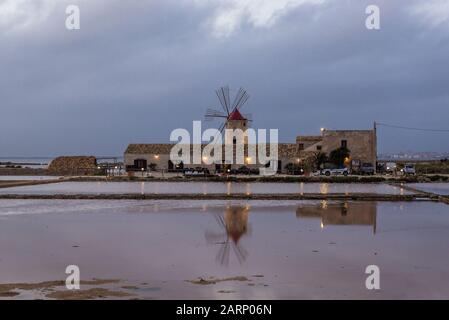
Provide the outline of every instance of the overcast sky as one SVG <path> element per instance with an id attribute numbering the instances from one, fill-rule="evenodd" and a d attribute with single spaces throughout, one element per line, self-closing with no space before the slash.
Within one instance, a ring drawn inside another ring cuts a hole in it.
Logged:
<path id="1" fill-rule="evenodd" d="M 253 128 L 278 128 L 281 142 L 294 142 L 297 134 L 319 134 L 320 127 L 335 129 L 371 129 L 374 120 L 402 126 L 449 129 L 449 0 L 369 0 L 161 0 L 157 1 L 133 0 L 0 0 L 0 156 L 49 156 L 74 154 L 121 155 L 128 143 L 168 142 L 171 131 L 176 128 L 192 128 L 192 120 L 202 120 L 206 108 L 219 106 L 213 90 L 228 83 L 234 94 L 241 85 L 252 95 L 242 111 L 253 113 Z M 414 132 L 379 127 L 379 152 L 413 151 L 449 151 L 449 133 Z M 65 27 L 67 4 L 78 4 L 81 12 L 81 29 L 69 31 Z M 370 3 L 380 6 L 381 30 L 367 30 L 365 9 Z"/>

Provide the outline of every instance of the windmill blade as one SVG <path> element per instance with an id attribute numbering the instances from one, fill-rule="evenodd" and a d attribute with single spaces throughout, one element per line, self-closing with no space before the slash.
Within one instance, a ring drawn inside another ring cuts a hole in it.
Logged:
<path id="1" fill-rule="evenodd" d="M 229 240 L 226 240 L 225 244 L 221 246 L 221 247 L 216 257 L 217 261 L 222 265 L 228 265 L 229 263 L 229 256 L 230 250 L 229 245 L 230 247 Z"/>
<path id="2" fill-rule="evenodd" d="M 252 120 L 253 122 L 253 118 L 252 113 L 246 113 L 242 114 L 244 118 L 251 122 Z"/>
<path id="3" fill-rule="evenodd" d="M 226 122 L 224 122 L 220 127 L 218 131 L 221 133 L 222 133 L 225 128 L 226 124 Z"/>
<path id="4" fill-rule="evenodd" d="M 241 109 L 241 108 L 247 101 L 250 97 L 250 96 L 245 90 L 243 97 L 242 95 L 242 99 L 239 102 L 236 107 L 237 110 Z"/>
<path id="5" fill-rule="evenodd" d="M 242 264 L 246 259 L 248 255 L 248 252 L 244 248 L 239 245 L 233 245 L 233 248 L 236 256 L 240 264 Z"/>
<path id="6" fill-rule="evenodd" d="M 226 96 L 226 90 L 223 86 L 215 91 L 218 98 L 223 109 L 226 113 L 228 116 L 229 114 L 229 109 L 227 105 Z"/>
<path id="7" fill-rule="evenodd" d="M 243 105 L 249 98 L 250 97 L 246 90 L 245 90 L 242 88 L 240 88 L 234 100 L 232 110 L 236 110 L 235 109 L 239 110 Z"/>
<path id="8" fill-rule="evenodd" d="M 206 242 L 209 244 L 225 243 L 226 239 L 227 238 L 225 233 L 217 233 L 210 231 L 206 231 L 205 234 Z"/>
<path id="9" fill-rule="evenodd" d="M 227 116 L 221 111 L 216 110 L 212 109 L 207 109 L 206 113 L 205 114 L 205 120 L 207 121 L 211 121 L 215 119 L 216 118 L 227 118 Z"/>
<path id="10" fill-rule="evenodd" d="M 223 215 L 218 214 L 214 215 L 214 216 L 217 222 L 220 226 L 221 227 L 225 230 L 226 230 L 226 225 L 222 216 Z"/>
<path id="11" fill-rule="evenodd" d="M 234 111 L 234 109 L 235 109 L 238 102 L 239 101 L 240 101 L 242 96 L 244 93 L 244 92 L 243 88 L 239 88 L 239 89 L 236 95 L 232 104 L 232 111 Z"/>
<path id="12" fill-rule="evenodd" d="M 231 108 L 230 95 L 230 91 L 229 86 L 226 86 L 224 89 L 224 95 L 226 104 L 227 112 L 228 116 L 229 116 Z"/>

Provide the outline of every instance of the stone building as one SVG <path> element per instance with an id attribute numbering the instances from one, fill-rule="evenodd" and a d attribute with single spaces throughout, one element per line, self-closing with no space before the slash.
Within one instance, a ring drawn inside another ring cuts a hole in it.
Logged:
<path id="1" fill-rule="evenodd" d="M 347 148 L 350 152 L 350 162 L 353 169 L 359 166 L 363 163 L 369 163 L 375 166 L 377 161 L 377 140 L 376 129 L 375 127 L 371 130 L 335 130 L 321 129 L 321 135 L 313 136 L 297 136 L 296 141 L 299 151 L 308 153 L 313 152 L 321 152 L 329 155 L 329 153 L 338 148 L 343 147 Z"/>
<path id="2" fill-rule="evenodd" d="M 244 157 L 243 161 L 237 162 L 235 157 L 237 140 L 235 136 L 229 135 L 230 132 L 225 131 L 225 141 L 232 141 L 234 158 L 233 164 L 229 165 L 225 164 L 225 147 L 222 148 L 222 160 L 217 163 L 207 164 L 203 160 L 201 164 L 185 164 L 181 162 L 171 161 L 170 153 L 175 144 L 130 144 L 124 154 L 124 160 L 127 171 L 136 171 L 152 169 L 167 171 L 171 171 L 187 167 L 191 168 L 199 167 L 206 168 L 211 172 L 225 172 L 229 169 L 238 169 L 244 166 L 250 168 L 260 168 L 271 164 L 269 163 L 260 163 L 258 154 L 256 153 L 255 159 L 251 158 L 248 151 L 252 146 L 257 150 L 257 146 L 249 145 L 247 133 L 248 125 L 248 120 L 236 109 L 230 115 L 224 125 L 225 129 L 242 130 L 243 134 L 243 139 Z M 282 172 L 287 164 L 292 163 L 300 163 L 300 156 L 297 144 L 293 143 L 280 143 L 278 146 L 278 172 Z M 190 151 L 190 159 L 192 159 L 193 150 L 198 145 L 187 147 Z M 199 148 L 203 151 L 206 145 L 202 144 Z M 269 156 L 269 144 L 265 155 Z"/>
<path id="3" fill-rule="evenodd" d="M 237 169 L 243 166 L 250 168 L 259 168 L 267 165 L 267 163 L 257 163 L 258 155 L 257 151 L 255 160 L 248 156 L 248 145 L 245 144 L 243 164 L 236 164 L 226 165 L 224 161 L 225 159 L 225 150 L 223 146 L 222 151 L 222 161 L 219 163 L 208 164 L 204 163 L 206 159 L 202 159 L 203 164 L 186 164 L 179 162 L 175 162 L 170 159 L 170 152 L 175 144 L 130 144 L 126 150 L 124 156 L 124 161 L 127 171 L 138 171 L 152 169 L 170 171 L 187 167 L 191 168 L 200 167 L 209 169 L 210 172 L 223 171 L 226 169 Z M 278 146 L 278 171 L 282 171 L 288 163 L 298 163 L 301 156 L 295 143 L 280 143 Z M 194 146 L 190 146 L 191 160 Z M 206 145 L 204 144 L 200 146 L 202 152 Z M 269 155 L 269 145 L 267 145 L 267 150 L 266 154 Z M 234 148 L 234 160 L 236 153 Z"/>
<path id="4" fill-rule="evenodd" d="M 314 136 L 298 136 L 295 143 L 278 143 L 278 172 L 285 172 L 286 168 L 289 164 L 304 166 L 314 161 L 314 157 L 320 153 L 328 154 L 332 151 L 340 147 L 347 147 L 350 151 L 351 166 L 355 167 L 359 166 L 363 163 L 370 163 L 375 165 L 377 160 L 376 131 L 375 128 L 372 130 L 333 130 L 321 129 L 321 135 Z M 224 172 L 229 169 L 237 169 L 243 166 L 251 168 L 259 168 L 270 164 L 254 162 L 248 155 L 248 149 L 252 145 L 248 145 L 248 141 L 246 131 L 248 124 L 247 120 L 237 110 L 230 115 L 224 126 L 228 129 L 241 129 L 244 133 L 244 164 L 239 164 L 225 165 L 224 159 L 225 155 L 224 146 L 222 152 L 223 157 L 221 162 L 210 164 L 205 163 L 188 165 L 181 162 L 173 162 L 170 158 L 170 152 L 175 144 L 130 144 L 124 154 L 124 161 L 128 171 L 136 171 L 152 169 L 170 171 L 187 167 L 201 167 L 209 169 L 210 172 Z M 236 143 L 235 138 L 231 137 L 226 137 L 227 141 L 233 141 L 234 147 Z M 193 154 L 194 146 L 190 146 L 190 153 Z M 207 146 L 203 144 L 199 147 L 203 150 Z M 265 153 L 269 156 L 269 150 Z"/>

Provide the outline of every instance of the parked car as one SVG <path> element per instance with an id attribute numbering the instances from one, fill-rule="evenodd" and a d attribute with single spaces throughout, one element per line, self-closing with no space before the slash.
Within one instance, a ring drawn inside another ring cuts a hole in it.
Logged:
<path id="1" fill-rule="evenodd" d="M 386 165 L 386 173 L 389 174 L 395 174 L 397 170 L 397 166 L 395 162 L 387 162 Z"/>
<path id="2" fill-rule="evenodd" d="M 374 166 L 370 163 L 362 163 L 362 164 L 359 170 L 359 173 L 363 175 L 367 174 L 370 175 L 374 175 L 375 171 L 375 170 Z"/>
<path id="3" fill-rule="evenodd" d="M 227 173 L 234 175 L 244 174 L 245 175 L 258 175 L 259 173 L 259 169 L 257 168 L 251 168 L 244 166 L 241 167 L 237 169 L 232 169 Z"/>
<path id="4" fill-rule="evenodd" d="M 402 169 L 401 170 L 404 175 L 415 175 L 416 173 L 416 172 L 414 164 L 405 164 L 404 168 Z"/>
<path id="5" fill-rule="evenodd" d="M 184 169 L 183 174 L 184 172 L 184 176 L 209 176 L 210 174 L 209 170 L 206 168 L 197 167 L 195 168 L 188 168 Z"/>
<path id="6" fill-rule="evenodd" d="M 321 175 L 327 175 L 325 176 L 336 175 L 342 175 L 346 176 L 350 173 L 349 172 L 348 168 L 344 167 L 342 168 L 332 168 L 322 169 L 321 171 Z"/>

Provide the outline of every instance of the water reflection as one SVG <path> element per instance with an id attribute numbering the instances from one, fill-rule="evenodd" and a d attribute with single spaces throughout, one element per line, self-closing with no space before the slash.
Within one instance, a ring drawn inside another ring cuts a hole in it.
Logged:
<path id="1" fill-rule="evenodd" d="M 250 207 L 248 206 L 227 206 L 223 215 L 219 214 L 215 214 L 214 216 L 221 231 L 218 232 L 214 231 L 206 231 L 205 236 L 208 243 L 221 245 L 216 256 L 216 260 L 222 265 L 228 265 L 229 263 L 231 249 L 241 265 L 246 260 L 248 253 L 246 249 L 242 247 L 239 241 L 249 230 L 248 223 L 248 219 Z"/>
<path id="2" fill-rule="evenodd" d="M 313 218 L 320 219 L 320 224 L 321 228 L 325 228 L 328 225 L 337 225 L 372 226 L 373 232 L 375 235 L 376 231 L 377 202 L 354 202 L 332 203 L 328 203 L 327 201 L 323 201 L 317 205 L 302 205 L 297 207 L 296 212 L 296 216 L 301 219 L 306 218 Z"/>

